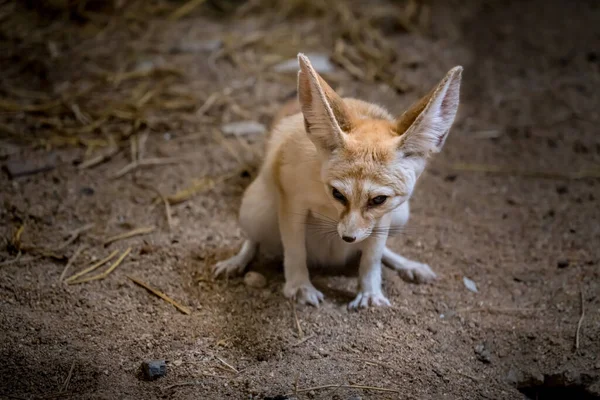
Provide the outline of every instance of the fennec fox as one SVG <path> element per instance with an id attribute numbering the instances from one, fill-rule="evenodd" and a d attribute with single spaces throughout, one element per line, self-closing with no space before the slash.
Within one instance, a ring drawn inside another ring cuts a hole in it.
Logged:
<path id="1" fill-rule="evenodd" d="M 388 234 L 401 229 L 409 217 L 409 199 L 430 155 L 441 151 L 458 109 L 462 66 L 454 67 L 433 90 L 396 119 L 379 106 L 354 99 L 340 98 L 312 67 L 308 58 L 299 53 L 298 98 L 301 111 L 274 124 L 267 147 L 265 159 L 258 176 L 246 190 L 241 205 L 239 221 L 247 237 L 237 255 L 214 265 L 215 275 L 243 272 L 260 247 L 263 251 L 283 256 L 285 283 L 283 292 L 286 297 L 295 299 L 300 303 L 318 306 L 325 296 L 314 287 L 309 278 L 308 265 L 333 266 L 358 265 L 358 293 L 348 308 L 391 305 L 381 288 L 381 264 L 399 272 L 404 279 L 419 282 L 429 282 L 437 277 L 428 265 L 406 259 L 385 246 Z"/>

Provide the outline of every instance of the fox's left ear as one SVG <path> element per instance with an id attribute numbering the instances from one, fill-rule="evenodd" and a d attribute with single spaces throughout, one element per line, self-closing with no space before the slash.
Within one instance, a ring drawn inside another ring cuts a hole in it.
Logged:
<path id="1" fill-rule="evenodd" d="M 425 155 L 439 152 L 443 146 L 453 123 L 458 109 L 462 67 L 458 66 L 451 69 L 438 85 L 427 95 L 411 106 L 396 122 L 396 131 L 400 136 L 399 149 L 406 154 L 418 154 Z"/>

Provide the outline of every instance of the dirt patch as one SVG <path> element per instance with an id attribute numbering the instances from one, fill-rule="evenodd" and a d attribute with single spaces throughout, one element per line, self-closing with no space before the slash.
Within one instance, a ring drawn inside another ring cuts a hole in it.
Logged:
<path id="1" fill-rule="evenodd" d="M 181 3 L 141 1 L 112 19 L 93 9 L 86 15 L 51 19 L 14 1 L 0 4 L 3 42 L 0 117 L 2 163 L 52 159 L 53 169 L 12 179 L 5 173 L 0 174 L 0 234 L 7 239 L 0 267 L 0 395 L 34 399 L 53 395 L 80 398 L 266 398 L 293 394 L 297 384 L 299 398 L 524 398 L 522 393 L 542 399 L 551 387 L 597 398 L 600 369 L 600 221 L 598 167 L 600 162 L 599 33 L 600 7 L 593 1 L 535 1 L 435 2 L 411 15 L 407 4 L 377 2 L 368 8 L 358 2 L 348 2 L 352 19 L 370 14 L 376 33 L 339 28 L 326 10 L 297 8 L 250 9 L 238 20 L 207 4 L 169 23 L 164 22 Z M 355 277 L 320 274 L 313 279 L 327 299 L 321 308 L 293 308 L 280 294 L 283 281 L 280 264 L 261 256 L 250 268 L 266 276 L 266 287 L 248 288 L 241 278 L 215 282 L 207 273 L 211 265 L 236 251 L 243 236 L 235 221 L 240 198 L 261 158 L 263 135 L 228 138 L 219 133 L 222 124 L 249 119 L 268 125 L 279 104 L 295 92 L 295 73 L 275 72 L 269 67 L 294 56 L 297 51 L 329 54 L 335 70 L 325 76 L 343 94 L 374 101 L 399 114 L 456 64 L 465 66 L 460 116 L 442 153 L 431 163 L 413 197 L 409 233 L 389 239 L 390 246 L 406 256 L 429 264 L 441 278 L 431 286 L 410 285 L 386 270 L 383 287 L 393 307 L 351 313 L 345 308 L 355 289 Z M 68 276 L 117 250 L 133 249 L 121 265 L 104 279 L 71 286 L 59 281 L 67 260 L 82 243 L 88 247 L 71 266 Z M 336 52 L 336 33 L 347 43 L 371 43 L 386 63 L 383 70 L 364 53 Z M 144 360 L 166 359 L 168 375 L 151 382 L 144 381 L 138 369 Z M 125 278 L 131 274 L 192 310 L 189 316 Z M 161 197 L 192 187 L 201 188 L 190 199 L 171 206 L 168 219 Z M 156 227 L 153 232 L 103 246 L 104 238 L 142 227 Z M 61 249 L 71 232 L 92 222 L 95 226 Z M 108 157 L 90 168 L 79 168 L 82 162 L 104 154 Z M 477 294 L 465 288 L 464 276 L 476 283 Z M 126 166 L 143 159 L 160 159 L 156 164 Z M 555 378 L 566 371 L 570 377 L 559 386 Z M 390 19 L 392 9 L 409 20 Z M 573 349 L 580 319 L 578 349 Z M 23 228 L 16 247 L 14 234 Z M 340 54 L 359 67 L 355 71 Z"/>

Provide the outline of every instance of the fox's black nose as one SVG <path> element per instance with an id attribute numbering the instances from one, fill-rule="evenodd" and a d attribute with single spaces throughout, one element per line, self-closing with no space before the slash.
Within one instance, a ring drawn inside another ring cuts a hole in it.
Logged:
<path id="1" fill-rule="evenodd" d="M 347 242 L 350 243 L 354 242 L 356 239 L 356 237 L 344 236 L 342 236 L 342 239 Z"/>

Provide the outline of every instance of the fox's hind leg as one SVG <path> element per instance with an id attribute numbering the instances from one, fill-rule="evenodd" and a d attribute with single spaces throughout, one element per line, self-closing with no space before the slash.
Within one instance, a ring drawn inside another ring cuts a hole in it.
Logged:
<path id="1" fill-rule="evenodd" d="M 426 283 L 434 280 L 437 276 L 430 267 L 426 264 L 408 259 L 394 252 L 387 247 L 383 250 L 382 261 L 383 265 L 398 272 L 402 279 L 406 281 L 420 283 Z M 409 206 L 407 201 L 393 213 L 391 225 L 391 229 L 395 229 L 400 228 L 408 222 L 409 216 Z"/>
<path id="2" fill-rule="evenodd" d="M 232 275 L 241 274 L 256 255 L 258 244 L 250 240 L 245 240 L 239 252 L 231 258 L 221 261 L 214 265 L 213 270 L 215 276 L 226 275 Z"/>
<path id="3" fill-rule="evenodd" d="M 383 252 L 382 261 L 384 265 L 398 272 L 401 278 L 406 281 L 418 283 L 425 283 L 433 281 L 437 276 L 427 264 L 422 263 L 408 259 L 394 252 L 386 247 Z"/>
<path id="4" fill-rule="evenodd" d="M 281 242 L 279 231 L 277 213 L 277 200 L 276 193 L 260 174 L 245 191 L 240 209 L 239 222 L 244 233 L 247 237 L 238 253 L 230 258 L 219 262 L 213 266 L 214 276 L 225 275 L 233 275 L 242 273 L 255 256 L 259 246 L 267 252 L 276 255 L 281 251 Z"/>

